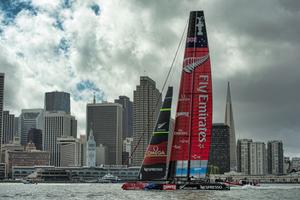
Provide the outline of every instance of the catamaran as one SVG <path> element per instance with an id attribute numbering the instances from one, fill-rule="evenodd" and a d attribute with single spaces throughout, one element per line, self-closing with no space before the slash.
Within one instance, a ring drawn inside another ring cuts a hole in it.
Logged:
<path id="1" fill-rule="evenodd" d="M 169 87 L 166 94 L 150 143 L 147 148 L 141 169 L 139 175 L 139 182 L 128 182 L 121 187 L 126 190 L 135 189 L 158 189 L 165 190 L 188 189 L 223 190 L 229 190 L 228 184 L 220 183 L 210 183 L 207 177 L 207 168 L 210 149 L 212 122 L 212 88 L 211 69 L 207 35 L 203 11 L 192 11 L 190 14 L 181 78 L 174 130 L 172 134 L 172 140 L 168 146 L 168 140 L 170 121 L 173 88 Z"/>

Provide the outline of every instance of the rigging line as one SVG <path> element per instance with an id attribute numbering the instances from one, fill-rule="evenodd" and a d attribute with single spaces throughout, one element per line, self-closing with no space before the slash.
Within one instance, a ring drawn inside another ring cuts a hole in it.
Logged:
<path id="1" fill-rule="evenodd" d="M 180 41 L 177 48 L 175 55 L 173 59 L 169 70 L 167 76 L 165 80 L 162 88 L 162 93 L 163 91 L 164 89 L 170 74 L 174 65 L 174 63 L 177 57 L 180 47 L 182 43 L 182 41 L 184 37 L 185 32 L 187 27 L 188 21 L 187 22 L 184 29 L 182 34 L 181 37 Z M 143 136 L 143 134 L 142 134 L 139 139 L 138 142 L 131 153 L 131 156 L 130 154 L 129 159 L 132 158 L 133 155 L 139 145 L 139 143 L 140 143 Z M 151 116 L 152 118 L 154 113 L 157 109 L 157 107 L 160 99 L 161 99 L 162 94 L 161 92 L 158 99 L 158 101 L 156 103 L 155 108 L 151 114 Z"/>
<path id="2" fill-rule="evenodd" d="M 182 43 L 182 41 L 184 37 L 188 22 L 188 20 L 185 26 L 184 30 L 181 36 L 181 38 L 176 51 L 175 55 L 173 59 L 169 70 L 167 76 L 163 85 L 162 90 L 163 91 L 167 82 L 171 72 L 174 66 L 175 61 L 177 57 L 180 47 Z"/>

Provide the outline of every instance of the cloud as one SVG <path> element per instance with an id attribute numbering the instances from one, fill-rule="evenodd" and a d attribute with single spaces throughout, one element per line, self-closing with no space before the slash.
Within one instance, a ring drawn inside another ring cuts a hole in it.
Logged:
<path id="1" fill-rule="evenodd" d="M 132 0 L 127 1 L 115 0 L 55 0 L 51 1 L 41 0 L 13 0 L 0 2 L 0 71 L 6 72 L 5 93 L 5 108 L 18 114 L 22 108 L 43 107 L 44 92 L 59 90 L 71 93 L 72 113 L 77 117 L 79 125 L 79 133 L 85 133 L 85 113 L 86 103 L 91 102 L 95 91 L 100 99 L 111 101 L 121 95 L 126 95 L 132 98 L 133 91 L 139 82 L 139 75 L 148 75 L 157 82 L 157 87 L 161 89 L 179 42 L 190 11 L 201 9 L 205 11 L 213 75 L 214 113 L 214 122 L 224 122 L 225 98 L 227 81 L 231 81 L 231 87 L 237 137 L 264 141 L 276 139 L 283 140 L 287 155 L 300 155 L 296 143 L 300 138 L 297 134 L 300 130 L 297 116 L 300 111 L 298 104 L 300 96 L 295 90 L 296 86 L 300 85 L 298 76 L 299 71 L 297 54 L 300 50 L 299 41 L 300 27 L 296 26 L 300 19 L 300 4 L 292 0 L 265 1 L 209 0 L 186 0 L 162 1 Z M 174 85 L 175 101 L 177 96 L 184 46 L 182 45 L 168 84 Z"/>

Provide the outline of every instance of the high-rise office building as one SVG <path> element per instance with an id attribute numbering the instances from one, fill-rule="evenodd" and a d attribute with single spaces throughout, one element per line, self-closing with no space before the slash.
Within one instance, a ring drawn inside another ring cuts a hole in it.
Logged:
<path id="1" fill-rule="evenodd" d="M 35 146 L 37 150 L 43 150 L 43 136 L 42 131 L 41 129 L 31 128 L 28 132 L 28 141 L 34 143 Z"/>
<path id="2" fill-rule="evenodd" d="M 31 128 L 34 128 L 42 130 L 44 129 L 44 110 L 42 109 L 22 109 L 21 114 L 19 118 L 20 125 L 21 139 L 21 143 L 22 145 L 26 145 L 28 142 L 28 133 Z"/>
<path id="3" fill-rule="evenodd" d="M 231 171 L 236 171 L 237 169 L 237 158 L 236 151 L 237 153 L 236 144 L 235 131 L 234 122 L 232 105 L 231 98 L 230 85 L 228 81 L 227 94 L 226 100 L 225 117 L 225 124 L 227 124 L 230 128 L 230 167 Z"/>
<path id="4" fill-rule="evenodd" d="M 89 167 L 95 167 L 96 165 L 96 142 L 94 138 L 93 131 L 92 127 L 89 132 L 88 140 L 86 144 L 86 166 Z"/>
<path id="5" fill-rule="evenodd" d="M 89 137 L 89 133 L 92 127 L 97 147 L 101 144 L 107 147 L 108 155 L 109 159 L 108 159 L 106 164 L 113 164 L 122 165 L 122 141 L 123 143 L 122 136 L 122 115 L 123 109 L 121 104 L 115 103 L 98 103 L 94 102 L 96 103 L 87 104 L 87 123 L 86 121 L 87 129 L 87 137 Z"/>
<path id="6" fill-rule="evenodd" d="M 133 104 L 127 96 L 119 96 L 119 99 L 115 99 L 115 103 L 118 103 L 122 105 L 123 109 L 123 115 L 122 119 L 123 119 L 122 127 L 123 136 L 123 140 L 128 137 L 132 137 L 133 131 Z"/>
<path id="7" fill-rule="evenodd" d="M 214 123 L 212 127 L 211 144 L 210 155 L 208 164 L 210 169 L 215 168 L 213 169 L 217 169 L 218 174 L 223 174 L 230 171 L 230 152 L 229 148 L 230 140 L 230 129 L 228 125 L 221 123 Z"/>
<path id="8" fill-rule="evenodd" d="M 133 130 L 134 128 L 133 137 L 133 149 L 135 149 L 133 156 L 133 160 L 132 166 L 140 166 L 143 160 L 146 149 L 150 141 L 152 134 L 162 102 L 161 99 L 161 94 L 156 87 L 156 83 L 150 78 L 143 75 L 140 79 L 140 85 L 137 86 L 134 92 L 133 109 Z"/>
<path id="9" fill-rule="evenodd" d="M 237 168 L 238 172 L 241 172 L 245 174 L 250 174 L 250 144 L 252 143 L 252 139 L 239 139 L 237 143 Z"/>
<path id="10" fill-rule="evenodd" d="M 3 135 L 2 130 L 2 115 L 3 109 L 4 93 L 4 83 L 5 75 L 4 73 L 0 73 L 0 148 L 1 150 L 2 133 Z M 0 154 L 0 160 L 2 156 Z M 1 159 L 0 161 L 1 163 Z"/>
<path id="11" fill-rule="evenodd" d="M 81 144 L 79 140 L 80 139 L 75 138 L 72 136 L 67 136 L 63 137 L 57 138 L 57 144 L 59 145 L 60 153 L 60 166 L 63 167 L 67 167 L 74 166 L 76 167 L 81 166 Z"/>
<path id="12" fill-rule="evenodd" d="M 250 144 L 250 174 L 253 175 L 265 175 L 267 172 L 267 157 L 265 143 L 261 142 L 253 142 L 251 143 Z"/>
<path id="13" fill-rule="evenodd" d="M 15 119 L 14 115 L 9 113 L 9 111 L 3 111 L 3 114 L 2 118 L 3 122 L 2 129 L 3 134 L 2 137 L 2 144 L 5 144 L 12 143 L 15 131 Z"/>
<path id="14" fill-rule="evenodd" d="M 56 166 L 60 166 L 60 149 L 58 144 L 57 146 L 57 138 L 65 136 L 70 136 L 75 135 L 71 132 L 74 131 L 78 131 L 73 129 L 72 126 L 72 120 L 75 120 L 75 117 L 62 111 L 59 111 L 55 112 L 45 112 L 45 119 L 44 136 L 43 149 L 50 152 L 50 164 Z"/>
<path id="15" fill-rule="evenodd" d="M 67 113 L 68 114 L 70 114 L 70 94 L 65 92 L 61 92 L 55 91 L 53 92 L 49 92 L 45 93 L 45 111 L 63 111 Z"/>
<path id="16" fill-rule="evenodd" d="M 15 130 L 14 135 L 15 136 L 20 137 L 21 133 L 20 135 L 20 122 L 19 117 L 15 117 L 14 120 L 15 118 L 14 123 L 14 127 L 15 125 L 14 132 Z"/>
<path id="17" fill-rule="evenodd" d="M 282 141 L 277 141 L 273 140 L 275 141 L 269 141 L 267 145 L 267 151 L 268 169 L 268 173 L 271 174 L 279 175 L 283 174 L 283 158 L 284 160 L 283 153 L 283 145 Z"/>

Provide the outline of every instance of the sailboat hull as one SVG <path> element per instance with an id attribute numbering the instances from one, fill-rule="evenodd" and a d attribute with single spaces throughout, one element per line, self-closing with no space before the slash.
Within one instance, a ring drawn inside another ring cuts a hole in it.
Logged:
<path id="1" fill-rule="evenodd" d="M 230 186 L 224 183 L 218 183 L 198 182 L 185 182 L 173 184 L 171 183 L 162 183 L 148 182 L 150 183 L 142 182 L 127 182 L 122 185 L 122 189 L 125 190 L 230 190 Z"/>

